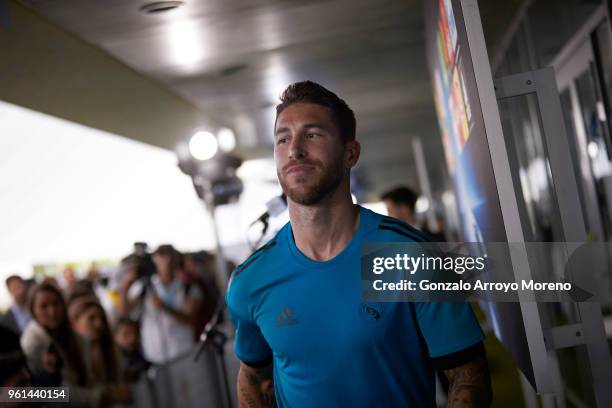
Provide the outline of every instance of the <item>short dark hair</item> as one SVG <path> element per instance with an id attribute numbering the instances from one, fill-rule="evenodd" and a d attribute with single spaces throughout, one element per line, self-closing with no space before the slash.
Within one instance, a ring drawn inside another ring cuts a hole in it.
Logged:
<path id="1" fill-rule="evenodd" d="M 153 254 L 159 256 L 168 257 L 170 260 L 170 268 L 174 271 L 183 267 L 183 257 L 181 253 L 177 250 L 170 244 L 162 244 L 157 248 Z"/>
<path id="2" fill-rule="evenodd" d="M 409 206 L 412 212 L 414 212 L 416 204 L 418 198 L 418 194 L 413 190 L 408 187 L 403 186 L 399 186 L 384 193 L 380 198 L 384 201 L 389 200 L 397 204 L 403 204 Z"/>
<path id="3" fill-rule="evenodd" d="M 116 332 L 120 326 L 130 326 L 134 327 L 138 332 L 139 329 L 139 324 L 136 320 L 130 319 L 132 318 L 125 316 L 121 316 L 117 321 L 114 328 Z"/>
<path id="4" fill-rule="evenodd" d="M 25 283 L 25 280 L 21 277 L 17 275 L 11 275 L 7 277 L 5 281 L 6 286 L 8 287 L 12 281 L 18 280 L 24 283 Z"/>
<path id="5" fill-rule="evenodd" d="M 340 98 L 334 93 L 317 83 L 310 81 L 304 81 L 291 84 L 285 89 L 280 97 L 281 103 L 276 106 L 276 111 L 277 119 L 283 110 L 295 103 L 307 103 L 320 105 L 331 109 L 333 119 L 344 143 L 355 140 L 356 134 L 356 121 L 354 113 L 343 99 Z"/>
<path id="6" fill-rule="evenodd" d="M 172 257 L 173 256 L 177 253 L 176 249 L 170 244 L 161 244 L 154 252 L 154 254 L 157 255 Z"/>

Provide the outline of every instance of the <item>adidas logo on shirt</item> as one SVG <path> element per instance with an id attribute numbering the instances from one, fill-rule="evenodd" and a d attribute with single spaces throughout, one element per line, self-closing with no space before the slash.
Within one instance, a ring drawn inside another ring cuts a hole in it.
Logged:
<path id="1" fill-rule="evenodd" d="M 297 324 L 298 320 L 291 308 L 287 307 L 285 307 L 277 317 L 276 320 L 276 326 L 279 327 L 287 326 Z"/>

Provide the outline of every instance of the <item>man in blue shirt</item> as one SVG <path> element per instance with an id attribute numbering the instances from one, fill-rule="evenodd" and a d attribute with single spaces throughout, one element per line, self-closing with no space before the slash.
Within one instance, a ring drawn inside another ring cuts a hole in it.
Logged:
<path id="1" fill-rule="evenodd" d="M 291 85 L 285 91 L 277 108 L 274 151 L 278 178 L 288 200 L 290 220 L 273 239 L 253 254 L 233 272 L 227 296 L 227 304 L 236 326 L 235 351 L 241 362 L 238 384 L 239 406 L 324 407 L 434 407 L 434 368 L 442 370 L 449 380 L 449 406 L 488 406 L 491 396 L 488 370 L 482 344 L 483 335 L 468 304 L 445 302 L 396 302 L 374 303 L 361 301 L 360 246 L 367 242 L 421 242 L 427 240 L 419 231 L 395 219 L 377 214 L 353 204 L 349 189 L 350 171 L 357 163 L 361 147 L 355 139 L 355 119 L 352 111 L 343 100 L 318 84 L 307 81 Z"/>

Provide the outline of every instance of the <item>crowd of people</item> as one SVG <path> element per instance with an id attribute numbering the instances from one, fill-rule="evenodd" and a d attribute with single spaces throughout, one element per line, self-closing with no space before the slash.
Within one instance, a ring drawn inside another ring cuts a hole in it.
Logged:
<path id="1" fill-rule="evenodd" d="M 152 254 L 148 254 L 145 247 L 137 244 L 133 253 L 123 259 L 114 277 L 116 284 L 114 290 L 109 290 L 108 277 L 100 276 L 93 267 L 83 279 L 78 279 L 73 268 L 65 268 L 62 280 L 47 276 L 40 281 L 26 280 L 16 274 L 7 278 L 6 284 L 13 301 L 10 307 L 0 318 L 0 386 L 70 387 L 70 400 L 73 406 L 94 407 L 116 404 L 129 404 L 133 397 L 132 386 L 153 365 L 165 364 L 191 351 L 201 331 L 212 317 L 220 300 L 220 291 L 216 280 L 214 255 L 204 252 L 182 254 L 170 245 L 162 245 Z"/>

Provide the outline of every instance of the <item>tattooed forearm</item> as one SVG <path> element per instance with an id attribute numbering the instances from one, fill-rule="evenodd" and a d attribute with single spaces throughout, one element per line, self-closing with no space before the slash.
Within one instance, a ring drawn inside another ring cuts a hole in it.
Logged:
<path id="1" fill-rule="evenodd" d="M 443 370 L 449 381 L 448 408 L 481 407 L 490 407 L 492 395 L 488 366 L 485 358 L 483 357 L 453 369 Z"/>
<path id="2" fill-rule="evenodd" d="M 245 364 L 241 364 L 238 379 L 238 400 L 240 408 L 259 408 L 276 407 L 272 373 L 272 365 L 260 368 L 251 367 Z"/>
<path id="3" fill-rule="evenodd" d="M 256 398 L 253 391 L 248 389 L 240 388 L 239 389 L 239 407 L 248 407 L 248 408 L 261 406 L 257 400 L 254 398 Z"/>

